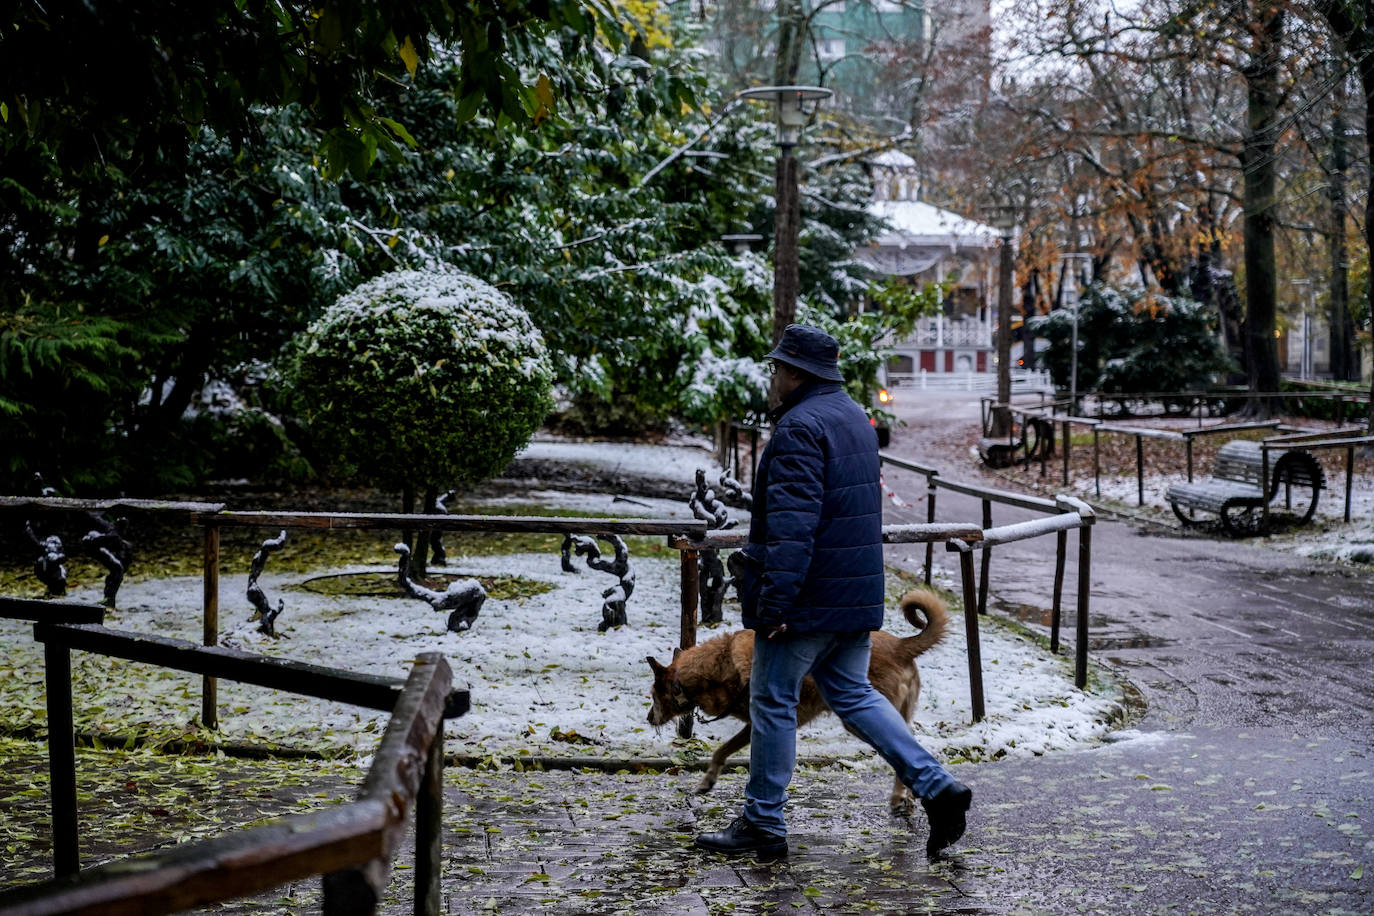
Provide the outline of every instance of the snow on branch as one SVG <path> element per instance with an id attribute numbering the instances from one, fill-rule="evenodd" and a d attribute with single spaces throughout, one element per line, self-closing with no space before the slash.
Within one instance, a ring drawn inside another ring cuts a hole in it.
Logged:
<path id="1" fill-rule="evenodd" d="M 411 580 L 409 573 L 411 550 L 408 544 L 401 542 L 395 544 L 393 549 L 399 554 L 398 567 L 398 583 L 405 594 L 429 604 L 436 611 L 449 611 L 447 629 L 456 633 L 471 629 L 487 597 L 485 590 L 477 578 L 466 578 L 453 581 L 443 593 L 433 590 Z"/>

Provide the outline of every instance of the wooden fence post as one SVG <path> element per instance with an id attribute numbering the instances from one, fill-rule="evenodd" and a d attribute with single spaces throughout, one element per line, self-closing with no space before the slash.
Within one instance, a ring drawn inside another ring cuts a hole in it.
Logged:
<path id="1" fill-rule="evenodd" d="M 697 620 L 697 607 L 699 600 L 699 550 L 689 548 L 680 551 L 680 581 L 681 587 L 680 648 L 685 650 L 696 645 Z M 683 716 L 678 719 L 678 735 L 683 738 L 691 738 L 693 731 L 693 717 Z"/>
<path id="2" fill-rule="evenodd" d="M 444 749 L 443 735 L 444 723 L 442 719 L 429 753 L 425 770 L 416 798 L 414 908 L 416 916 L 439 916 L 441 909 L 442 830 Z"/>
<path id="3" fill-rule="evenodd" d="M 71 681 L 70 651 L 67 645 L 54 641 L 44 643 L 49 761 L 54 873 L 56 877 L 74 875 L 80 870 L 75 772 L 75 749 Z"/>
<path id="4" fill-rule="evenodd" d="M 215 522 L 206 522 L 204 536 L 203 587 L 203 645 L 214 646 L 218 644 L 218 612 L 220 532 Z M 217 679 L 206 675 L 202 680 L 202 724 L 206 729 L 217 730 Z"/>

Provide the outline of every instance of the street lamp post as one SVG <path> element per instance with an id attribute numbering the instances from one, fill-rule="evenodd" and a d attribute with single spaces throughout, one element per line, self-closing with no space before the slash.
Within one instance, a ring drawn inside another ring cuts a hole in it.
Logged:
<path id="1" fill-rule="evenodd" d="M 1299 377 L 1305 380 L 1311 378 L 1313 372 L 1311 339 L 1313 300 L 1315 289 L 1315 281 L 1309 278 L 1293 279 L 1292 284 L 1303 290 L 1301 302 L 1301 326 L 1302 339 L 1300 357 Z"/>
<path id="2" fill-rule="evenodd" d="M 793 150 L 800 141 L 802 129 L 814 104 L 831 95 L 831 90 L 812 86 L 773 86 L 746 90 L 740 94 L 742 98 L 771 101 L 776 105 L 779 155 L 776 168 L 773 339 L 775 343 L 780 339 L 783 329 L 794 321 L 799 288 L 799 260 L 797 246 L 800 222 L 798 166 Z"/>
<path id="3" fill-rule="evenodd" d="M 1080 298 L 1079 279 L 1077 264 L 1090 258 L 1087 253 L 1066 253 L 1061 256 L 1066 263 L 1065 270 L 1065 296 L 1072 299 L 1071 369 L 1070 374 L 1070 415 L 1078 415 L 1078 392 L 1077 388 L 1078 360 L 1079 305 Z"/>
<path id="4" fill-rule="evenodd" d="M 1012 423 L 1009 405 L 1011 395 L 1010 358 L 1011 344 L 1011 313 L 1013 256 L 1012 245 L 1016 219 L 1015 207 L 1008 205 L 998 205 L 989 208 L 991 221 L 1001 239 L 996 345 L 997 371 L 997 398 L 999 406 L 992 412 L 992 427 L 989 431 L 989 436 L 1000 437 L 1010 433 Z"/>

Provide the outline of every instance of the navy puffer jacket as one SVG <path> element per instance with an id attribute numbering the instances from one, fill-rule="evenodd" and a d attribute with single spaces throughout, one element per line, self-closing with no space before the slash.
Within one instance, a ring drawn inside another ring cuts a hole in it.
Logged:
<path id="1" fill-rule="evenodd" d="M 790 632 L 839 632 L 880 629 L 883 619 L 884 581 L 881 529 L 881 499 L 877 437 L 862 409 L 844 393 L 840 384 L 821 381 L 794 390 L 761 457 L 755 479 L 749 544 L 741 551 L 749 561 L 737 564 L 744 627 L 764 631 L 785 622 Z"/>

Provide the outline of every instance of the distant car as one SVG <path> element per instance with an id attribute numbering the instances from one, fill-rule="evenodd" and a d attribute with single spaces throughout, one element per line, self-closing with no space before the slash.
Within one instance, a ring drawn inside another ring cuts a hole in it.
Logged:
<path id="1" fill-rule="evenodd" d="M 889 447 L 891 430 L 887 420 L 874 416 L 869 419 L 876 431 L 880 448 Z M 886 386 L 876 388 L 873 400 L 873 405 L 876 409 L 890 412 L 893 402 L 893 396 Z"/>

